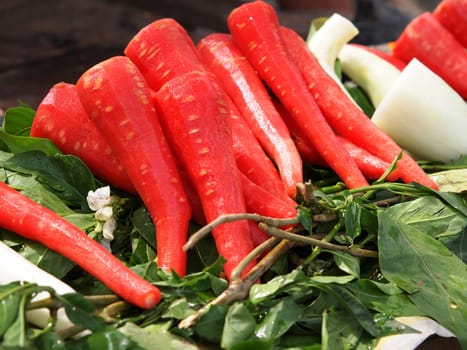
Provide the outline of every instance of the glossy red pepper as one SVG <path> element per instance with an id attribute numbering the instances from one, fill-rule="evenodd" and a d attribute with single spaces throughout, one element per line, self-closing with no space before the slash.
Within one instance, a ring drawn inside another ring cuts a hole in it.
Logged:
<path id="1" fill-rule="evenodd" d="M 149 86 L 155 91 L 159 90 L 164 83 L 182 74 L 194 71 L 202 71 L 206 69 L 199 58 L 199 54 L 191 38 L 182 25 L 172 18 L 163 18 L 158 20 L 154 21 L 143 28 L 133 37 L 127 45 L 124 51 L 125 55 L 131 59 L 138 67 L 147 80 Z M 183 50 L 178 49 L 183 46 Z"/>
<path id="2" fill-rule="evenodd" d="M 180 162 L 199 194 L 207 222 L 211 221 L 224 214 L 247 212 L 237 166 L 232 149 L 232 142 L 229 127 L 229 111 L 224 92 L 210 73 L 196 71 L 184 74 L 165 83 L 156 94 L 156 106 L 165 132 Z M 242 220 L 224 224 L 213 229 L 213 235 L 219 255 L 224 257 L 226 261 L 224 268 L 227 278 L 230 278 L 232 271 L 238 264 L 254 247 L 248 222 Z"/>
<path id="3" fill-rule="evenodd" d="M 394 56 L 408 63 L 412 58 L 416 58 L 442 78 L 465 99 L 467 99 L 467 51 L 465 47 L 436 19 L 432 13 L 426 12 L 417 16 L 409 23 L 395 42 L 393 48 L 392 52 Z"/>
<path id="4" fill-rule="evenodd" d="M 119 163 L 109 146 L 84 109 L 78 96 L 76 85 L 68 83 L 61 82 L 54 85 L 39 104 L 31 128 L 30 135 L 34 137 L 49 138 L 64 154 L 72 154 L 80 158 L 90 169 L 96 177 L 111 185 L 135 194 L 135 189 L 124 169 Z"/>
<path id="5" fill-rule="evenodd" d="M 433 14 L 438 21 L 453 35 L 460 44 L 467 48 L 467 1 L 463 0 L 442 0 L 433 11 Z"/>
<path id="6" fill-rule="evenodd" d="M 273 160 L 277 166 L 283 182 L 291 198 L 295 195 L 297 184 L 303 182 L 302 162 L 298 152 L 287 128 L 281 117 L 275 108 L 263 83 L 253 67 L 234 42 L 231 35 L 222 33 L 213 33 L 201 39 L 197 47 L 205 64 L 216 75 L 226 92 L 235 104 L 256 137 L 266 152 Z"/>
<path id="7" fill-rule="evenodd" d="M 280 177 L 277 169 L 274 164 L 264 151 L 263 149 L 234 103 L 227 97 L 229 101 L 230 119 L 230 125 L 232 137 L 232 146 L 234 155 L 239 169 L 243 173 L 252 181 L 266 190 L 279 198 L 283 198 L 287 201 L 292 200 L 288 195 L 286 188 Z"/>
<path id="8" fill-rule="evenodd" d="M 300 68 L 308 87 L 330 124 L 336 132 L 351 142 L 390 164 L 402 153 L 402 157 L 397 163 L 398 176 L 405 182 L 416 182 L 434 188 L 438 187 L 416 162 L 416 161 L 405 152 L 386 134 L 374 125 L 368 117 L 347 96 L 332 78 L 324 71 L 316 58 L 307 47 L 305 41 L 294 31 L 288 28 L 282 27 L 281 31 L 287 46 L 289 54 Z"/>
<path id="9" fill-rule="evenodd" d="M 149 309 L 155 306 L 161 299 L 161 293 L 156 287 L 133 272 L 127 266 L 98 243 L 90 238 L 87 234 L 54 212 L 25 196 L 4 183 L 0 181 L 0 227 L 16 233 L 26 238 L 36 241 L 66 257 L 102 282 L 111 290 L 128 302 L 142 308 Z"/>
<path id="10" fill-rule="evenodd" d="M 183 248 L 187 238 L 191 210 L 174 157 L 160 125 L 152 100 L 151 92 L 145 80 L 135 65 L 126 56 L 114 56 L 88 69 L 77 82 L 78 93 L 85 109 L 112 149 L 114 153 L 124 167 L 154 222 L 156 229 L 157 251 L 157 265 L 169 272 L 173 269 L 178 274 L 183 276 L 186 272 L 186 253 Z"/>
<path id="11" fill-rule="evenodd" d="M 349 188 L 356 188 L 369 185 L 367 181 L 353 160 L 343 146 L 339 143 L 333 130 L 329 125 L 313 97 L 309 92 L 298 68 L 289 56 L 281 35 L 280 26 L 277 14 L 271 4 L 258 0 L 245 3 L 234 9 L 228 17 L 228 27 L 237 45 L 255 68 L 271 90 L 301 126 L 314 146 L 326 162 L 338 175 Z"/>

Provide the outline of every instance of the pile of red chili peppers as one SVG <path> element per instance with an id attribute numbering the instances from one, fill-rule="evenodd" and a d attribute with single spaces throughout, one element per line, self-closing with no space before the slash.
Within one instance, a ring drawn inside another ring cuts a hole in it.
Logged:
<path id="1" fill-rule="evenodd" d="M 303 161 L 332 168 L 348 188 L 359 188 L 380 177 L 401 153 L 396 169 L 388 179 L 419 183 L 433 188 L 437 187 L 411 157 L 402 151 L 396 143 L 373 125 L 368 118 L 326 74 L 297 33 L 280 25 L 274 7 L 260 0 L 244 4 L 233 10 L 228 17 L 229 33 L 209 34 L 196 45 L 181 25 L 171 18 L 156 20 L 137 33 L 120 56 L 112 57 L 88 69 L 75 84 L 61 82 L 54 85 L 38 107 L 30 136 L 50 138 L 63 152 L 79 156 L 97 177 L 116 187 L 139 195 L 154 221 L 156 229 L 158 267 L 183 276 L 186 272 L 186 253 L 182 247 L 186 243 L 190 219 L 205 225 L 223 214 L 252 212 L 271 217 L 288 218 L 296 216 L 296 187 L 303 182 Z M 0 226 L 39 241 L 71 259 L 102 281 L 126 300 L 142 308 L 152 308 L 162 297 L 156 288 L 132 273 L 121 263 L 84 234 L 53 213 L 24 198 L 21 205 L 10 209 L 10 218 L 1 219 Z M 253 222 L 241 220 L 220 225 L 212 230 L 219 255 L 225 258 L 225 273 L 228 278 L 241 260 L 268 236 Z M 19 196 L 2 185 L 1 190 L 12 197 Z M 363 161 L 356 149 L 365 152 L 367 163 Z"/>

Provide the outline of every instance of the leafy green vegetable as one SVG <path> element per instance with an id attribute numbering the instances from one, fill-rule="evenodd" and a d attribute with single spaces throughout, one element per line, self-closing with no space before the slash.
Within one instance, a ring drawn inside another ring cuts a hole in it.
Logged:
<path id="1" fill-rule="evenodd" d="M 181 349 L 364 349 L 373 348 L 381 336 L 415 331 L 395 321 L 397 316 L 429 316 L 456 334 L 462 346 L 467 348 L 464 332 L 467 327 L 466 302 L 467 210 L 465 193 L 437 192 L 414 184 L 376 183 L 363 190 L 353 191 L 343 189 L 333 173 L 325 169 L 311 169 L 308 175 L 314 185 L 308 197 L 300 198 L 298 225 L 292 234 L 330 245 L 324 246 L 300 243 L 290 247 L 286 254 L 274 257 L 275 261 L 262 277 L 246 291 L 246 297 L 218 303 L 219 297 L 237 290 L 222 277 L 224 259 L 218 256 L 212 237 L 203 238 L 188 255 L 189 273 L 183 277 L 161 271 L 157 266 L 155 231 L 151 218 L 138 197 L 121 192 L 115 193 L 117 226 L 111 248 L 131 269 L 159 287 L 164 299 L 152 310 L 139 310 L 116 300 L 102 284 L 60 255 L 10 232 L 0 229 L 0 238 L 30 261 L 73 286 L 79 293 L 60 296 L 42 286 L 16 282 L 0 286 L 0 347 L 7 349 Z M 7 111 L 0 136 L 3 146 L 0 152 L 0 179 L 58 213 L 96 239 L 101 239 L 96 220 L 85 203 L 87 192 L 101 185 L 82 161 L 75 157 L 61 154 L 48 140 L 33 139 L 27 135 L 35 112 L 24 106 Z M 48 307 L 52 310 L 51 326 L 41 329 L 27 322 L 26 312 L 34 295 L 43 291 L 49 291 Z M 74 331 L 54 332 L 52 326 L 57 309 L 62 307 L 76 326 L 75 332 L 88 331 L 80 337 L 73 338 Z M 190 328 L 181 328 L 180 323 L 202 312 Z M 461 162 L 452 165 L 456 170 L 467 165 Z M 349 248 L 363 249 L 356 253 Z"/>

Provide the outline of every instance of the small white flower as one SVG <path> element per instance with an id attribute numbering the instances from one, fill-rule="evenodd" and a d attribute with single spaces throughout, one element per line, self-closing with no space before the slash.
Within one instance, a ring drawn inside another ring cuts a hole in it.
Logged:
<path id="1" fill-rule="evenodd" d="M 103 228 L 103 235 L 104 239 L 106 239 L 110 241 L 114 239 L 113 233 L 116 228 L 116 221 L 112 216 L 111 218 L 105 221 Z"/>
<path id="2" fill-rule="evenodd" d="M 113 208 L 110 206 L 104 206 L 96 211 L 95 216 L 95 218 L 99 221 L 106 221 L 113 217 Z"/>
<path id="3" fill-rule="evenodd" d="M 112 201 L 112 197 L 110 195 L 110 189 L 111 188 L 108 186 L 97 188 L 96 191 L 89 191 L 87 197 L 87 201 L 88 205 L 91 210 L 96 211 L 104 207 L 104 206 L 108 206 L 111 205 Z"/>
<path id="4" fill-rule="evenodd" d="M 95 211 L 95 218 L 98 222 L 96 228 L 96 232 L 102 232 L 104 237 L 102 241 L 110 247 L 109 242 L 114 239 L 113 233 L 116 228 L 117 223 L 114 217 L 113 217 L 112 198 L 110 194 L 110 187 L 108 186 L 98 188 L 94 191 L 89 191 L 87 197 L 87 201 L 88 205 L 91 210 Z"/>

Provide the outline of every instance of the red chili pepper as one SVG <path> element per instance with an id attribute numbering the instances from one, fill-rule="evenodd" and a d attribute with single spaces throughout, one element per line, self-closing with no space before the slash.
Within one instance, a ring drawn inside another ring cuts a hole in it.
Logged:
<path id="1" fill-rule="evenodd" d="M 186 253 L 182 248 L 186 242 L 191 211 L 183 186 L 182 180 L 173 155 L 161 128 L 152 100 L 151 92 L 139 70 L 126 56 L 115 56 L 88 69 L 79 79 L 77 85 L 79 95 L 85 109 L 103 135 L 128 174 L 154 222 L 156 229 L 157 251 L 157 261 L 159 266 L 167 271 L 174 270 L 182 277 L 186 272 Z"/>
<path id="2" fill-rule="evenodd" d="M 230 116 L 230 123 L 233 145 L 232 147 L 238 168 L 252 181 L 278 197 L 283 199 L 292 200 L 288 195 L 284 184 L 281 180 L 280 176 L 274 164 L 264 151 L 248 125 L 234 103 L 227 97 L 229 102 Z"/>
<path id="3" fill-rule="evenodd" d="M 210 222 L 223 214 L 247 212 L 244 199 L 238 170 L 232 149 L 232 143 L 230 131 L 228 125 L 229 111 L 224 92 L 210 73 L 196 71 L 179 76 L 165 83 L 160 90 L 156 92 L 156 107 L 159 113 L 164 130 L 183 167 L 193 184 L 196 188 L 201 200 L 207 222 Z M 223 256 L 227 260 L 224 269 L 228 279 L 232 271 L 238 264 L 253 248 L 250 229 L 247 221 L 242 220 L 217 226 L 213 231 L 213 235 L 219 255 Z M 185 50 L 181 45 L 179 51 Z"/>
<path id="4" fill-rule="evenodd" d="M 68 83 L 60 82 L 52 87 L 38 106 L 29 135 L 34 137 L 49 138 L 64 154 L 72 154 L 80 158 L 98 178 L 109 184 L 135 194 L 135 189 L 125 171 L 118 161 L 107 143 L 99 131 L 89 118 L 79 99 L 76 86 Z"/>
<path id="5" fill-rule="evenodd" d="M 425 12 L 412 20 L 405 28 L 394 44 L 393 51 L 394 56 L 409 63 L 412 58 L 416 58 L 441 77 L 455 90 L 465 99 L 467 99 L 467 51 L 446 28 L 442 26 L 434 16 L 430 12 Z"/>
<path id="6" fill-rule="evenodd" d="M 349 188 L 356 188 L 369 185 L 368 183 L 348 153 L 338 141 L 333 131 L 327 122 L 318 106 L 308 90 L 298 68 L 289 57 L 281 36 L 279 20 L 273 7 L 266 2 L 258 0 L 241 5 L 232 11 L 228 17 L 228 26 L 237 45 L 255 68 L 261 77 L 272 91 L 301 126 L 308 136 L 310 140 L 323 158 Z"/>
<path id="7" fill-rule="evenodd" d="M 371 121 L 345 94 L 333 79 L 324 71 L 315 57 L 307 47 L 305 41 L 293 30 L 283 27 L 281 31 L 287 46 L 290 55 L 300 68 L 308 87 L 330 124 L 337 133 L 356 145 L 366 150 L 384 161 L 391 163 L 399 156 L 402 151 L 400 147 L 386 134 L 374 125 Z M 416 182 L 434 188 L 438 187 L 416 162 L 404 151 L 402 157 L 398 162 L 397 168 L 400 178 L 405 182 Z"/>
<path id="8" fill-rule="evenodd" d="M 437 6 L 434 10 L 433 14 L 438 21 L 467 49 L 467 2 L 464 0 L 442 0 Z"/>
<path id="9" fill-rule="evenodd" d="M 16 233 L 26 238 L 39 242 L 48 248 L 55 251 L 69 259 L 102 282 L 110 289 L 125 300 L 141 308 L 149 309 L 155 306 L 161 299 L 161 293 L 156 287 L 133 272 L 127 266 L 98 243 L 90 238 L 87 234 L 54 212 L 25 196 L 4 183 L 0 181 L 0 227 Z"/>
<path id="10" fill-rule="evenodd" d="M 370 180 L 374 180 L 379 179 L 390 166 L 390 163 L 384 161 L 352 143 L 341 136 L 337 135 L 338 140 L 346 149 L 366 178 Z M 275 101 L 276 107 L 281 114 L 289 129 L 300 153 L 304 161 L 310 164 L 327 167 L 326 163 L 321 157 L 314 147 L 304 134 L 302 130 L 280 103 L 276 102 Z M 398 177 L 397 171 L 394 170 L 385 178 L 389 181 L 396 181 Z"/>
<path id="11" fill-rule="evenodd" d="M 125 55 L 131 59 L 138 67 L 147 81 L 149 86 L 155 91 L 159 90 L 164 83 L 181 74 L 199 70 L 202 71 L 206 69 L 199 58 L 199 54 L 191 38 L 184 28 L 175 20 L 171 18 L 164 18 L 152 22 L 137 33 L 128 44 L 124 51 Z M 178 47 L 183 47 L 183 50 L 179 50 Z"/>
<path id="12" fill-rule="evenodd" d="M 218 33 L 213 33 L 201 39 L 197 47 L 205 64 L 214 72 L 225 90 L 237 107 L 252 131 L 266 152 L 273 160 L 277 166 L 282 179 L 291 198 L 295 195 L 297 183 L 303 182 L 302 161 L 285 124 L 276 110 L 263 83 L 250 63 L 237 47 L 230 34 Z"/>
<path id="13" fill-rule="evenodd" d="M 244 174 L 240 173 L 241 180 L 248 212 L 258 214 L 263 216 L 282 219 L 289 218 L 293 218 L 297 216 L 296 202 L 286 201 L 265 190 L 265 189 L 252 181 Z M 255 246 L 260 244 L 269 238 L 270 236 L 258 228 L 256 223 L 252 223 L 257 227 L 251 230 L 252 234 L 252 238 Z M 283 227 L 285 230 L 287 227 Z"/>
<path id="14" fill-rule="evenodd" d="M 295 205 L 291 202 L 279 198 L 269 192 L 249 179 L 245 174 L 241 173 L 240 175 L 245 196 L 247 208 L 248 211 L 252 213 L 256 213 L 260 215 L 278 218 L 291 218 L 296 217 L 297 213 L 296 204 Z"/>

